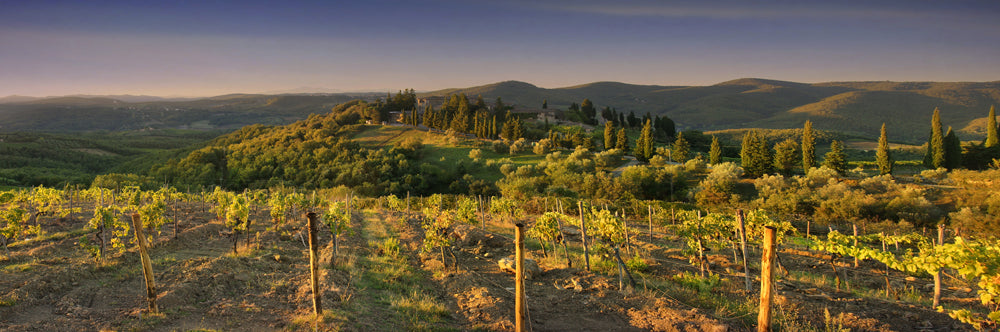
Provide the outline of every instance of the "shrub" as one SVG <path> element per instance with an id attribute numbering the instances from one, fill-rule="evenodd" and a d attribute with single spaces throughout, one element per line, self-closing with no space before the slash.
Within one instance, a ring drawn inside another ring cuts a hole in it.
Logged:
<path id="1" fill-rule="evenodd" d="M 555 146 L 551 139 L 546 138 L 538 141 L 533 147 L 533 151 L 535 154 L 542 155 L 548 154 Z"/>
<path id="2" fill-rule="evenodd" d="M 528 151 L 529 143 L 523 138 L 522 138 L 510 144 L 509 148 L 509 154 L 513 155 L 520 153 L 524 151 Z"/>
<path id="3" fill-rule="evenodd" d="M 667 159 L 662 156 L 657 154 L 652 157 L 649 161 L 650 165 L 657 167 L 662 167 L 666 165 L 667 163 Z"/>
<path id="4" fill-rule="evenodd" d="M 479 149 L 474 149 L 470 151 L 468 155 L 469 158 L 475 160 L 473 161 L 477 161 L 482 158 L 482 151 Z"/>
<path id="5" fill-rule="evenodd" d="M 685 170 L 689 172 L 704 172 L 707 166 L 703 159 L 700 156 L 693 159 L 688 160 L 684 165 Z"/>
<path id="6" fill-rule="evenodd" d="M 831 169 L 826 166 L 822 166 L 818 168 L 810 168 L 806 174 L 806 178 L 810 184 L 810 186 L 821 186 L 825 185 L 830 182 L 831 179 L 837 179 L 839 175 L 835 170 Z"/>
<path id="7" fill-rule="evenodd" d="M 617 149 L 611 149 L 601 152 L 597 153 L 594 157 L 595 165 L 598 167 L 612 167 L 616 166 L 622 162 L 623 154 L 621 150 Z"/>
<path id="8" fill-rule="evenodd" d="M 496 153 L 504 154 L 509 152 L 509 147 L 504 141 L 500 140 L 495 140 L 497 141 L 493 141 L 492 146 L 493 151 Z"/>

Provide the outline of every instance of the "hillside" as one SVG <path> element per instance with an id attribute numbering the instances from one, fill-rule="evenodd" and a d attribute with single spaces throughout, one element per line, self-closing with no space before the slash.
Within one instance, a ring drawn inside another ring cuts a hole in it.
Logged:
<path id="1" fill-rule="evenodd" d="M 358 98 L 367 98 L 367 95 L 336 94 L 332 95 L 259 95 L 238 94 L 184 101 L 162 101 L 128 102 L 113 98 L 72 96 L 37 99 L 18 98 L 18 102 L 0 103 L 0 131 L 71 132 L 98 131 L 124 131 L 146 129 L 168 129 L 231 130 L 253 124 L 282 125 L 306 118 L 310 114 L 328 112 L 333 106 Z"/>
<path id="2" fill-rule="evenodd" d="M 744 78 L 707 86 L 673 86 L 637 85 L 615 82 L 599 82 L 567 87 L 549 89 L 518 81 L 507 81 L 474 87 L 447 89 L 421 93 L 417 97 L 440 96 L 464 93 L 470 97 L 481 96 L 490 102 L 499 97 L 506 103 L 536 109 L 546 100 L 550 108 L 563 109 L 588 97 L 598 109 L 608 106 L 625 113 L 665 115 L 677 122 L 678 129 L 719 130 L 753 127 L 783 129 L 800 127 L 806 119 L 813 120 L 815 128 L 875 139 L 882 122 L 887 122 L 892 141 L 918 144 L 925 140 L 931 113 L 935 107 L 940 108 L 944 125 L 954 127 L 965 141 L 983 139 L 985 117 L 990 106 L 1000 104 L 1000 82 L 852 82 L 802 83 L 752 78 Z M 355 94 L 287 94 L 283 95 L 235 94 L 192 100 L 155 100 L 148 96 L 71 96 L 38 99 L 20 96 L 5 97 L 0 105 L 0 131 L 78 132 L 100 130 L 117 131 L 143 129 L 209 129 L 232 130 L 251 124 L 282 125 L 306 118 L 309 114 L 326 112 L 336 105 L 354 99 L 372 100 L 384 97 L 382 92 Z M 128 102 L 117 98 L 149 101 Z"/>
<path id="3" fill-rule="evenodd" d="M 488 100 L 502 97 L 506 103 L 538 108 L 544 99 L 553 107 L 562 107 L 589 98 L 598 107 L 611 106 L 620 111 L 642 114 L 666 115 L 676 121 L 680 129 L 716 130 L 751 127 L 784 129 L 799 127 L 807 119 L 811 119 L 818 129 L 838 131 L 872 138 L 877 137 L 881 122 L 887 123 L 894 140 L 916 143 L 926 139 L 931 112 L 936 107 L 941 108 L 944 125 L 956 128 L 964 139 L 982 139 L 982 130 L 976 121 L 982 121 L 991 105 L 1000 104 L 1000 81 L 976 83 L 948 82 L 834 82 L 813 84 L 748 78 L 729 81 L 709 86 L 659 86 L 635 85 L 612 82 L 600 82 L 562 88 L 548 89 L 521 82 L 510 81 L 462 89 L 451 89 L 422 93 L 419 97 L 464 93 L 470 96 L 480 95 Z"/>

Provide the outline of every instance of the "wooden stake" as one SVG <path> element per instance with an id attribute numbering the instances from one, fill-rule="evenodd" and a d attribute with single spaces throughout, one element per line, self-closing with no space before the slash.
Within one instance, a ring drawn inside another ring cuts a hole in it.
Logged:
<path id="1" fill-rule="evenodd" d="M 622 275 L 621 277 L 622 271 L 628 277 L 630 285 L 635 289 L 636 283 L 626 265 L 620 256 L 619 249 L 616 247 L 614 247 L 613 252 L 619 266 L 619 289 L 622 290 Z"/>
<path id="2" fill-rule="evenodd" d="M 652 242 L 653 240 L 653 220 L 652 209 L 651 205 L 647 205 L 648 209 L 649 230 L 649 241 Z"/>
<path id="3" fill-rule="evenodd" d="M 770 331 L 771 315 L 771 307 L 773 292 L 773 282 L 775 250 L 775 241 L 776 229 L 769 226 L 765 228 L 763 254 L 761 264 L 761 290 L 757 331 L 760 332 Z"/>
<path id="4" fill-rule="evenodd" d="M 156 293 L 155 282 L 150 259 L 148 255 L 145 239 L 143 233 L 140 215 L 136 213 L 131 216 L 135 234 L 139 249 L 147 293 L 148 309 L 150 313 L 158 313 L 158 308 L 156 302 Z"/>
<path id="5" fill-rule="evenodd" d="M 856 223 L 852 223 L 853 229 L 853 246 L 856 247 L 858 246 L 858 232 L 857 225 Z M 858 268 L 859 266 L 859 261 L 857 257 L 854 257 L 854 268 Z"/>
<path id="6" fill-rule="evenodd" d="M 934 276 L 934 288 L 933 303 L 932 307 L 937 308 L 940 304 L 941 295 L 942 279 L 942 272 L 939 268 L 937 272 Z M 943 223 L 938 225 L 938 239 L 937 244 L 940 246 L 944 244 L 944 235 L 945 227 Z"/>
<path id="7" fill-rule="evenodd" d="M 630 247 L 631 247 L 630 240 L 629 230 L 627 221 L 625 213 L 623 207 L 621 210 L 621 216 L 623 224 L 623 229 L 625 233 L 625 239 L 626 253 L 631 257 L 632 255 Z"/>
<path id="8" fill-rule="evenodd" d="M 516 250 L 515 261 L 516 259 L 515 280 L 515 331 L 525 331 L 524 317 L 525 311 L 524 274 L 524 225 L 521 223 L 516 223 L 516 236 L 515 240 Z"/>
<path id="9" fill-rule="evenodd" d="M 322 310 L 319 277 L 319 267 L 317 247 L 318 247 L 317 234 L 316 226 L 318 217 L 315 212 L 309 212 L 306 216 L 308 220 L 308 224 L 310 259 L 311 285 L 312 287 L 314 312 L 318 320 L 322 316 Z"/>
<path id="10" fill-rule="evenodd" d="M 581 229 L 583 246 L 584 247 L 585 265 L 587 271 L 590 271 L 589 252 L 588 239 L 587 234 L 587 230 L 584 215 L 584 211 L 582 201 L 578 201 L 578 205 L 580 216 Z"/>
<path id="11" fill-rule="evenodd" d="M 747 244 L 745 222 L 745 218 L 744 213 L 742 209 L 737 209 L 736 214 L 737 216 L 738 226 L 744 271 L 744 275 L 745 285 L 747 291 L 752 291 L 752 286 L 750 274 L 747 257 Z"/>

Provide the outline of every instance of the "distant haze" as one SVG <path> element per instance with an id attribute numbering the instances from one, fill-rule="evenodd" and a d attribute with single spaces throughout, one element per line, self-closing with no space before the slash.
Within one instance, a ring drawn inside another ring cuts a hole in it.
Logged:
<path id="1" fill-rule="evenodd" d="M 103 95 L 206 96 L 240 92 L 247 93 L 393 91 L 409 88 L 425 91 L 478 85 L 505 80 L 522 80 L 550 89 L 603 80 L 660 85 L 708 85 L 739 77 L 761 77 L 801 82 L 860 81 L 1000 81 L 1000 1 L 786 1 L 764 2 L 728 1 L 581 1 L 559 0 L 527 1 L 289 1 L 178 2 L 96 1 L 8 1 L 0 12 L 0 95 L 44 96 L 82 94 Z"/>

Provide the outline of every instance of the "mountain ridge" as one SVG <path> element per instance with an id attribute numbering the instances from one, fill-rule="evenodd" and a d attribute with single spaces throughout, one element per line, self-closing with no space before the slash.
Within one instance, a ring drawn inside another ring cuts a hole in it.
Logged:
<path id="1" fill-rule="evenodd" d="M 944 125 L 954 127 L 963 139 L 982 139 L 984 121 L 990 105 L 1000 104 L 1000 81 L 978 82 L 923 82 L 857 81 L 805 83 L 759 78 L 741 78 L 704 86 L 645 85 L 608 81 L 600 81 L 555 88 L 543 88 L 527 82 L 510 80 L 463 88 L 452 88 L 417 93 L 418 97 L 441 96 L 464 93 L 470 98 L 481 96 L 491 104 L 498 96 L 507 104 L 527 108 L 540 108 L 544 100 L 550 108 L 562 109 L 589 98 L 598 108 L 611 107 L 619 112 L 668 116 L 683 130 L 716 130 L 753 127 L 780 129 L 799 128 L 805 120 L 812 120 L 817 129 L 832 130 L 870 138 L 877 137 L 881 123 L 885 122 L 893 139 L 915 143 L 925 140 L 933 108 L 940 108 Z M 238 93 L 186 100 L 173 100 L 152 96 L 109 95 L 103 96 L 79 95 L 40 98 L 24 96 L 0 97 L 0 130 L 51 131 L 134 130 L 148 127 L 230 129 L 254 123 L 283 124 L 306 117 L 311 113 L 325 113 L 337 104 L 354 99 L 372 100 L 384 97 L 384 92 L 365 93 L 319 93 L 263 94 Z M 105 117 L 102 121 L 93 121 L 94 116 Z"/>

